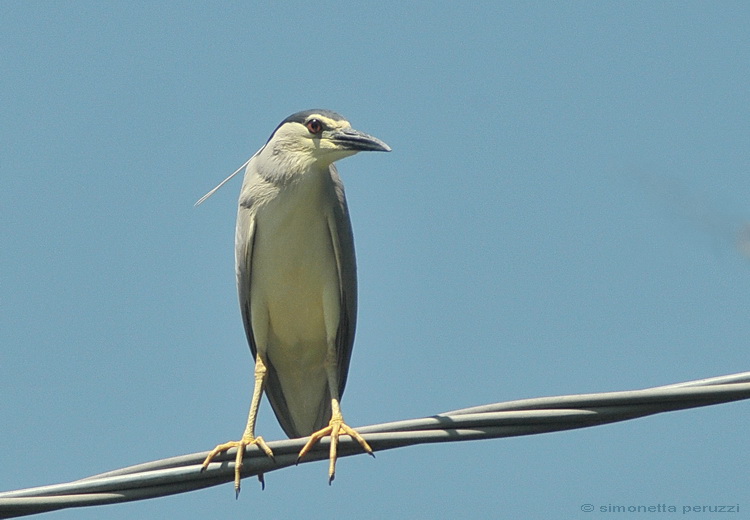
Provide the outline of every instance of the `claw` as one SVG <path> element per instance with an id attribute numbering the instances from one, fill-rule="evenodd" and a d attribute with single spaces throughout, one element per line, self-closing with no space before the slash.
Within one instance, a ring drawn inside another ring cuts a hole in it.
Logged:
<path id="1" fill-rule="evenodd" d="M 335 470 L 337 458 L 337 453 L 338 439 L 342 433 L 348 435 L 360 444 L 364 451 L 374 457 L 373 450 L 360 434 L 344 423 L 342 418 L 332 418 L 329 425 L 313 433 L 298 455 L 296 462 L 298 464 L 301 459 L 311 450 L 313 446 L 323 438 L 327 436 L 331 436 L 329 462 L 329 484 L 330 486 L 335 478 Z"/>
<path id="2" fill-rule="evenodd" d="M 273 453 L 269 446 L 265 442 L 262 437 L 254 437 L 252 438 L 244 438 L 238 441 L 231 441 L 217 446 L 208 454 L 201 467 L 201 472 L 205 471 L 208 466 L 216 455 L 232 448 L 236 448 L 237 452 L 235 460 L 235 466 L 234 485 L 236 498 L 238 498 L 241 488 L 241 474 L 242 464 L 246 446 L 251 445 L 256 445 L 270 458 L 275 461 Z M 264 490 L 265 484 L 262 472 L 258 477 Z"/>

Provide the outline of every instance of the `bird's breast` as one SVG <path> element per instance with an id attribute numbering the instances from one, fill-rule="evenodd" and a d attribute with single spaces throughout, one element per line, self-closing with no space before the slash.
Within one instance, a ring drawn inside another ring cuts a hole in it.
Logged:
<path id="1" fill-rule="evenodd" d="M 323 356 L 327 345 L 327 334 L 324 315 L 325 301 L 338 292 L 338 270 L 329 226 L 330 202 L 324 186 L 308 186 L 303 189 L 292 189 L 280 192 L 276 198 L 260 208 L 256 217 L 256 226 L 252 260 L 251 287 L 253 302 L 263 306 L 269 321 L 269 348 L 275 348 L 280 356 L 283 350 L 295 355 Z"/>

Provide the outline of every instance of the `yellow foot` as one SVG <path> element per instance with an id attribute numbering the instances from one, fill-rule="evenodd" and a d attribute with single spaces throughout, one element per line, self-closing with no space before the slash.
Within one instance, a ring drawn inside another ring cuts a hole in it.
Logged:
<path id="1" fill-rule="evenodd" d="M 242 463 L 246 446 L 252 445 L 256 445 L 263 450 L 265 454 L 273 460 L 275 460 L 272 450 L 265 442 L 262 437 L 249 437 L 236 441 L 232 441 L 216 446 L 207 456 L 202 465 L 201 471 L 205 470 L 211 462 L 214 457 L 219 454 L 232 448 L 237 448 L 237 452 L 235 462 L 235 488 L 236 496 L 238 496 L 240 491 L 240 487 Z M 263 474 L 259 474 L 258 478 L 262 485 L 264 485 Z"/>
<path id="2" fill-rule="evenodd" d="M 335 470 L 337 455 L 337 446 L 339 437 L 342 433 L 348 435 L 359 443 L 363 450 L 374 457 L 373 450 L 361 435 L 344 423 L 342 418 L 332 418 L 328 426 L 312 434 L 310 438 L 300 452 L 297 459 L 298 463 L 318 441 L 327 436 L 331 437 L 330 449 L 329 476 L 329 486 L 335 478 Z"/>

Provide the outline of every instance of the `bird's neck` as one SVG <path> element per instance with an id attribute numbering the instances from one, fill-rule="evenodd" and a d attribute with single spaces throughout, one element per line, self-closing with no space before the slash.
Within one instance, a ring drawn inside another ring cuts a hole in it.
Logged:
<path id="1" fill-rule="evenodd" d="M 315 184 L 326 178 L 330 177 L 329 169 L 331 164 L 303 154 L 291 154 L 271 153 L 265 161 L 259 161 L 258 173 L 264 180 L 282 189 L 287 188 L 298 188 L 309 183 Z"/>

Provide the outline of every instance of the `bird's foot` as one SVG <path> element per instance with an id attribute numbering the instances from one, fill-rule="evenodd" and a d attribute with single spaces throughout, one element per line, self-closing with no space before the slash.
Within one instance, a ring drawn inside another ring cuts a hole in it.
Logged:
<path id="1" fill-rule="evenodd" d="M 335 469 L 337 457 L 337 448 L 339 436 L 342 434 L 348 435 L 359 443 L 363 450 L 374 457 L 373 450 L 361 435 L 353 429 L 344 423 L 342 417 L 333 417 L 328 426 L 312 434 L 307 442 L 298 455 L 297 463 L 310 451 L 313 446 L 323 438 L 327 436 L 331 437 L 330 447 L 329 468 L 329 486 L 335 478 Z"/>
<path id="2" fill-rule="evenodd" d="M 211 462 L 214 457 L 219 454 L 232 448 L 236 448 L 237 452 L 235 462 L 235 481 L 234 481 L 236 496 L 239 496 L 241 476 L 242 462 L 246 447 L 250 445 L 256 445 L 269 457 L 275 461 L 273 453 L 262 437 L 243 437 L 243 439 L 236 441 L 231 441 L 217 446 L 208 454 L 201 467 L 201 471 L 205 470 Z M 259 474 L 259 480 L 264 487 L 263 475 Z"/>

